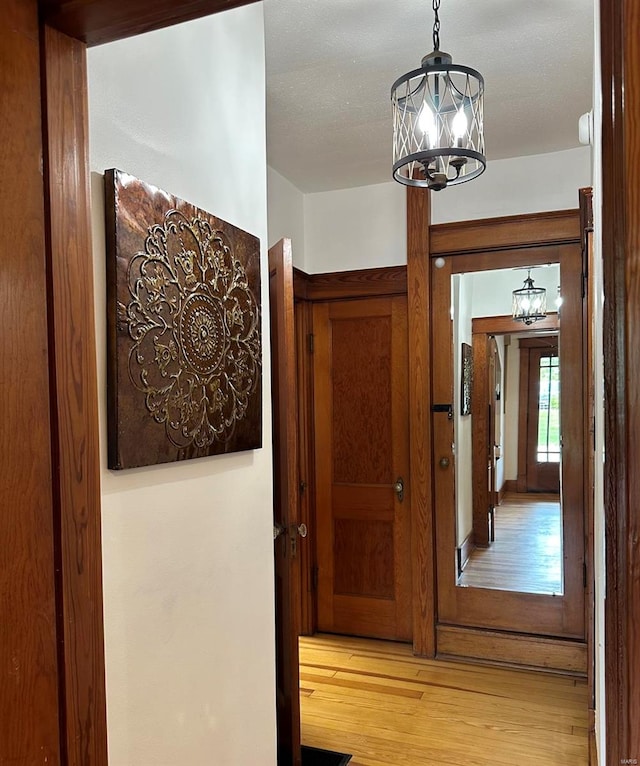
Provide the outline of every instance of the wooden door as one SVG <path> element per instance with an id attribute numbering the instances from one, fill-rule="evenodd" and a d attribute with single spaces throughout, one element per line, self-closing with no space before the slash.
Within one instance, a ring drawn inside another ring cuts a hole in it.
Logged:
<path id="1" fill-rule="evenodd" d="M 473 333 L 473 359 L 474 381 L 472 396 L 472 419 L 476 426 L 472 445 L 473 507 L 473 538 L 475 547 L 488 547 L 494 539 L 494 514 L 497 503 L 496 480 L 497 467 L 496 462 L 496 381 L 498 358 L 497 344 L 494 337 L 484 333 Z"/>
<path id="2" fill-rule="evenodd" d="M 318 630 L 398 640 L 411 640 L 411 577 L 407 367 L 407 316 L 405 296 L 315 304 L 313 319 L 314 345 L 314 411 L 316 462 L 316 513 L 318 585 Z"/>
<path id="3" fill-rule="evenodd" d="M 278 766 L 299 766 L 301 762 L 300 743 L 299 673 L 298 644 L 300 617 L 300 574 L 298 510 L 297 400 L 293 290 L 293 275 L 290 239 L 280 241 L 269 250 L 269 280 L 272 394 L 274 499 L 273 512 L 274 534 L 276 626 L 276 694 L 277 710 Z"/>
<path id="4" fill-rule="evenodd" d="M 488 374 L 488 429 L 487 454 L 489 509 L 489 538 L 492 543 L 495 538 L 495 509 L 498 503 L 497 494 L 497 468 L 496 447 L 498 443 L 496 437 L 497 411 L 499 404 L 496 400 L 497 380 L 499 362 L 497 345 L 495 337 L 488 337 L 488 355 L 489 359 Z"/>
<path id="5" fill-rule="evenodd" d="M 560 457 L 559 376 L 560 370 L 557 339 L 548 339 L 546 345 L 543 339 L 535 339 L 536 347 L 529 347 L 528 374 L 528 387 L 526 403 L 527 420 L 526 439 L 526 471 L 528 492 L 551 492 L 558 493 L 560 489 Z"/>

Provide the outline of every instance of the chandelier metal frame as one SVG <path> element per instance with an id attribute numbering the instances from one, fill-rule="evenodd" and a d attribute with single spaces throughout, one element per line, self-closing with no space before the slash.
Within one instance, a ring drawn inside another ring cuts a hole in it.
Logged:
<path id="1" fill-rule="evenodd" d="M 423 187 L 438 190 L 471 180 L 481 174 L 486 168 L 484 148 L 484 79 L 477 70 L 453 63 L 450 55 L 440 50 L 440 25 L 439 14 L 440 0 L 433 0 L 434 19 L 433 34 L 434 50 L 423 58 L 420 67 L 403 75 L 395 81 L 391 89 L 393 120 L 393 178 L 404 185 Z"/>
<path id="2" fill-rule="evenodd" d="M 514 320 L 521 321 L 528 326 L 541 319 L 546 318 L 546 288 L 534 287 L 534 282 L 530 275 L 530 268 L 526 279 L 525 279 L 523 287 L 512 292 L 513 303 L 512 304 L 512 317 Z"/>

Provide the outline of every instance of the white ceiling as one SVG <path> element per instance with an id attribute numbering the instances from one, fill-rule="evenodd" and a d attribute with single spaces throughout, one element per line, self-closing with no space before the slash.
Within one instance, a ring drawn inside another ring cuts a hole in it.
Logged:
<path id="1" fill-rule="evenodd" d="M 267 83 L 267 163 L 305 193 L 384 182 L 391 179 L 391 122 L 390 87 L 397 77 L 419 66 L 422 56 L 432 49 L 433 12 L 430 0 L 265 0 Z M 454 62 L 478 69 L 485 78 L 485 133 L 487 160 L 557 151 L 578 146 L 578 117 L 592 107 L 593 29 L 593 0 L 441 0 L 441 49 L 452 54 Z"/>

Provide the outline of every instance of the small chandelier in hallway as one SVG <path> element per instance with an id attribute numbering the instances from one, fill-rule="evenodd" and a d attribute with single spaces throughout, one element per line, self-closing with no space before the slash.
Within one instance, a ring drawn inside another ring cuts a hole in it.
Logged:
<path id="1" fill-rule="evenodd" d="M 427 187 L 435 191 L 476 178 L 485 170 L 483 113 L 484 80 L 479 72 L 468 67 L 453 64 L 451 56 L 439 49 L 440 20 L 438 13 L 441 0 L 433 0 L 434 21 L 433 32 L 434 50 L 423 58 L 420 67 L 401 76 L 392 86 L 391 93 L 393 120 L 393 176 L 396 181 L 409 186 Z"/>
<path id="2" fill-rule="evenodd" d="M 522 288 L 513 291 L 512 315 L 514 320 L 522 321 L 526 325 L 530 325 L 546 316 L 546 289 L 534 287 L 534 283 L 530 275 L 530 268 L 527 277 Z"/>

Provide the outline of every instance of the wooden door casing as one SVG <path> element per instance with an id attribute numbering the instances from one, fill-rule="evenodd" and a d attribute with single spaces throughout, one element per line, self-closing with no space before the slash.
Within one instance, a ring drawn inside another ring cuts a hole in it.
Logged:
<path id="1" fill-rule="evenodd" d="M 278 766 L 301 766 L 300 736 L 298 640 L 300 629 L 300 564 L 298 530 L 298 433 L 296 355 L 293 294 L 293 275 L 290 240 L 286 239 L 278 242 L 268 251 L 270 315 L 274 490 L 273 499 L 275 594 L 276 620 L 276 693 L 278 748 Z"/>
<path id="2" fill-rule="evenodd" d="M 314 408 L 318 598 L 318 630 L 399 640 L 411 640 L 411 574 L 407 372 L 407 317 L 405 297 L 394 297 L 314 304 L 313 319 L 314 347 Z M 392 486 L 401 477 L 404 483 L 404 496 L 401 502 Z"/>

